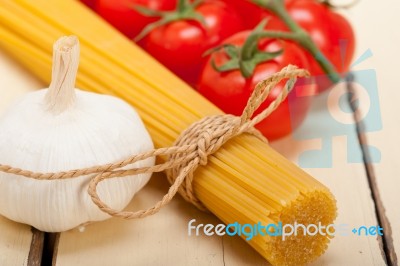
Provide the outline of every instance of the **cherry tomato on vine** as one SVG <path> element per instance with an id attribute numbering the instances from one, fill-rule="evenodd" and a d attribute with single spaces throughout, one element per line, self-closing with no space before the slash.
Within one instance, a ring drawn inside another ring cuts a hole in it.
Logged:
<path id="1" fill-rule="evenodd" d="M 311 38 L 324 56 L 332 63 L 338 73 L 341 74 L 348 72 L 354 53 L 355 43 L 355 38 L 353 30 L 349 22 L 341 15 L 331 10 L 329 6 L 316 0 L 284 0 L 286 10 L 297 24 L 310 34 Z M 246 24 L 247 27 L 254 27 L 260 19 L 268 18 L 269 22 L 266 28 L 272 30 L 288 30 L 283 21 L 261 6 L 268 3 L 269 0 L 253 0 L 253 2 L 247 0 L 224 0 L 230 2 L 236 8 L 241 11 L 242 16 L 247 17 Z M 311 64 L 310 68 L 312 75 L 317 76 L 318 90 L 323 91 L 331 87 L 332 83 L 325 73 L 310 53 L 306 52 L 308 58 Z M 261 2 L 256 5 L 254 2 Z"/>
<path id="2" fill-rule="evenodd" d="M 235 8 L 238 12 L 242 19 L 245 29 L 252 29 L 258 25 L 263 19 L 273 17 L 272 13 L 268 12 L 268 11 L 261 8 L 250 0 L 224 0 L 225 2 Z M 284 0 L 285 4 L 286 3 L 293 0 Z"/>
<path id="3" fill-rule="evenodd" d="M 135 6 L 142 6 L 154 10 L 171 10 L 175 8 L 176 4 L 176 0 L 97 0 L 94 6 L 94 10 L 101 16 L 125 35 L 129 38 L 132 39 L 138 35 L 147 24 L 154 22 L 158 19 L 157 18 L 144 15 L 135 10 Z"/>
<path id="4" fill-rule="evenodd" d="M 281 40 L 271 39 L 257 39 L 257 44 L 252 47 L 257 50 L 253 51 L 242 52 L 252 46 L 249 41 L 252 31 L 242 31 L 225 40 L 221 49 L 211 54 L 200 76 L 198 87 L 198 91 L 225 112 L 240 116 L 253 90 L 258 82 L 281 69 L 289 64 L 292 64 L 305 69 L 309 67 L 308 61 L 303 51 L 295 44 Z M 294 89 L 289 93 L 289 97 L 268 117 L 256 126 L 268 139 L 273 140 L 284 136 L 292 132 L 302 121 L 305 117 L 310 105 L 311 97 L 303 97 L 306 95 L 313 95 L 315 92 L 315 83 L 302 79 L 303 83 L 301 86 L 296 85 Z M 260 113 L 263 110 L 280 94 L 286 82 L 280 82 L 271 92 L 266 100 L 260 107 L 256 114 Z M 245 60 L 238 64 L 238 60 Z M 246 66 L 242 70 L 240 66 Z"/>
<path id="5" fill-rule="evenodd" d="M 352 28 L 347 19 L 330 9 L 327 5 L 315 0 L 289 0 L 285 2 L 285 7 L 288 13 L 298 25 L 306 31 L 324 56 L 332 63 L 338 73 L 341 74 L 348 72 L 354 53 L 355 45 L 355 36 Z M 305 52 L 310 62 L 310 73 L 317 78 L 318 90 L 323 91 L 331 87 L 332 83 L 315 59 L 309 52 Z M 270 11 L 264 10 L 261 17 L 268 17 L 269 19 L 266 29 L 271 30 L 282 30 L 287 31 L 288 29 L 284 22 L 275 16 L 271 16 Z M 239 2 L 242 0 L 234 0 Z M 267 0 L 259 0 L 262 2 Z M 257 5 L 254 4 L 253 8 Z"/>
<path id="6" fill-rule="evenodd" d="M 349 69 L 354 54 L 355 46 L 355 36 L 352 28 L 348 20 L 339 14 L 332 11 L 328 6 L 313 0 L 299 0 L 290 2 L 285 6 L 290 15 L 310 36 L 320 50 L 334 66 L 339 74 L 346 73 Z M 324 91 L 333 85 L 322 69 L 310 53 L 306 52 L 308 58 L 310 62 L 310 71 L 312 75 L 316 76 L 319 91 Z M 287 30 L 287 27 L 281 21 L 276 18 L 272 18 L 267 25 L 267 29 L 272 29 Z"/>
<path id="7" fill-rule="evenodd" d="M 239 31 L 243 28 L 241 20 L 238 14 L 232 8 L 222 1 L 216 0 L 206 0 L 204 1 L 179 1 L 177 11 L 167 15 L 161 19 L 160 25 L 148 29 L 148 33 L 145 38 L 143 47 L 159 61 L 192 86 L 197 80 L 200 72 L 205 60 L 203 56 L 204 52 L 220 43 L 226 38 Z"/>

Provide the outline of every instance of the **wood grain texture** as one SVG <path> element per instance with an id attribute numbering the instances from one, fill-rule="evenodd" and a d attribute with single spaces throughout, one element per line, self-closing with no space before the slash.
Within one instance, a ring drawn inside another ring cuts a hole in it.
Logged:
<path id="1" fill-rule="evenodd" d="M 243 240 L 236 237 L 225 237 L 188 236 L 187 225 L 191 219 L 197 219 L 196 223 L 220 223 L 215 217 L 198 211 L 178 197 L 169 205 L 159 213 L 154 216 L 139 221 L 126 221 L 114 219 L 88 226 L 83 234 L 76 230 L 61 234 L 56 261 L 56 265 L 87 265 L 91 263 L 98 265 L 107 265 L 112 262 L 121 265 L 267 265 L 267 262 L 248 246 Z M 350 136 L 338 136 L 333 138 L 333 168 L 310 168 L 306 170 L 331 188 L 338 200 L 339 214 L 337 223 L 349 224 L 349 230 L 351 226 L 370 225 L 377 225 L 375 211 L 365 172 L 363 163 L 355 164 L 347 163 L 347 138 L 355 139 L 360 151 L 354 125 Z M 351 235 L 347 236 L 337 236 L 332 242 L 327 253 L 318 260 L 314 265 L 385 265 L 384 258 L 376 237 L 362 237 Z M 163 176 L 159 175 L 153 177 L 149 185 L 135 197 L 128 209 L 137 209 L 145 207 L 156 201 L 165 193 L 168 186 Z M 295 162 L 301 152 L 318 147 L 321 143 L 318 139 L 306 141 L 293 139 L 289 137 L 272 145 Z M 304 125 L 304 129 L 312 127 L 323 132 L 328 132 L 333 129 L 328 127 L 320 128 L 314 121 L 322 112 L 326 112 L 323 101 L 317 99 L 309 118 Z M 342 83 L 341 90 L 346 90 Z"/>
<path id="2" fill-rule="evenodd" d="M 376 14 L 376 4 L 372 1 L 360 1 L 354 9 L 349 11 L 347 15 L 357 30 L 358 47 L 357 52 L 358 58 L 369 48 L 373 56 L 354 66 L 354 72 L 366 70 L 374 71 L 376 75 L 378 97 L 371 97 L 359 95 L 360 101 L 371 101 L 371 105 L 358 107 L 359 117 L 371 110 L 371 106 L 378 104 L 382 126 L 380 130 L 374 130 L 374 121 L 362 121 L 360 133 L 363 143 L 376 148 L 380 153 L 380 161 L 369 163 L 367 167 L 374 188 L 379 195 L 377 203 L 384 228 L 386 245 L 389 265 L 397 265 L 400 252 L 400 213 L 399 209 L 400 197 L 399 191 L 400 185 L 400 166 L 397 153 L 400 146 L 400 116 L 398 115 L 400 94 L 398 79 L 398 69 L 397 65 L 400 59 L 398 51 L 400 44 L 400 33 L 396 27 L 400 22 L 398 11 L 400 7 L 400 2 L 395 0 L 380 1 L 379 19 L 368 19 L 372 14 Z M 385 36 L 383 39 L 376 36 Z"/>
<path id="3" fill-rule="evenodd" d="M 112 263 L 118 265 L 224 265 L 224 257 L 221 239 L 216 237 L 194 236 L 187 236 L 187 223 L 192 219 L 197 219 L 196 223 L 211 223 L 215 224 L 220 222 L 213 215 L 200 212 L 181 199 L 177 199 L 156 215 L 140 220 L 127 221 L 119 219 L 112 219 L 105 222 L 93 224 L 86 227 L 84 232 L 73 230 L 61 234 L 58 247 L 56 265 L 108 265 Z M 127 209 L 141 209 L 149 206 L 164 195 L 168 186 L 165 176 L 158 174 L 153 176 L 151 181 L 134 199 Z"/>
<path id="4" fill-rule="evenodd" d="M 199 212 L 179 197 L 164 210 L 155 216 L 140 221 L 126 221 L 114 219 L 101 223 L 94 224 L 87 227 L 85 232 L 81 233 L 76 230 L 61 234 L 54 265 L 107 265 L 111 263 L 119 265 L 267 265 L 265 261 L 241 239 L 237 237 L 207 237 L 203 235 L 196 237 L 187 235 L 187 224 L 192 218 L 197 219 L 197 223 L 219 223 L 218 219 L 211 215 Z M 362 164 L 355 165 L 346 163 L 346 136 L 338 136 L 333 139 L 333 168 L 321 169 L 314 168 L 306 170 L 329 186 L 338 199 L 339 213 L 338 222 L 356 225 L 369 224 L 375 224 L 376 220 L 373 203 L 370 196 L 370 192 Z M 350 237 L 337 237 L 333 240 L 328 252 L 314 264 L 319 265 L 338 265 L 350 263 L 361 265 L 384 265 L 378 241 L 374 238 Z M 149 185 L 134 199 L 129 208 L 140 208 L 148 206 L 161 197 L 166 190 L 168 185 L 163 177 L 159 175 L 154 177 Z M 320 140 L 299 141 L 289 137 L 273 145 L 284 154 L 295 161 L 298 156 L 302 151 L 316 148 L 321 145 Z M 312 122 L 325 108 L 321 102 L 317 101 L 310 115 L 310 120 L 313 125 L 304 125 L 315 129 L 329 132 L 330 128 L 317 129 L 318 125 Z M 353 135 L 357 134 L 354 127 Z"/>
<path id="5" fill-rule="evenodd" d="M 352 115 L 339 110 L 340 106 L 330 101 L 331 97 L 326 94 L 316 97 L 310 115 L 299 129 L 297 134 L 272 144 L 272 146 L 294 162 L 298 162 L 301 153 L 312 150 L 321 151 L 309 156 L 309 161 L 315 161 L 313 168 L 304 169 L 330 188 L 337 200 L 338 210 L 338 217 L 334 224 L 348 224 L 349 236 L 336 236 L 332 241 L 326 254 L 312 265 L 385 265 L 384 257 L 377 237 L 356 236 L 349 230 L 363 225 L 372 226 L 377 224 L 374 204 L 363 164 L 361 158 L 362 154 L 357 137 L 355 124 L 351 125 L 352 130 L 331 137 L 332 145 L 331 153 L 332 157 L 332 167 L 322 168 L 316 167 L 321 157 L 325 156 L 328 152 L 322 148 L 324 143 L 323 136 L 328 136 L 333 132 L 338 132 L 342 126 L 342 122 L 346 121 Z M 348 145 L 354 145 L 353 149 L 358 149 L 359 163 L 348 163 Z M 332 111 L 339 122 L 326 124 L 320 120 L 329 116 Z M 340 95 L 345 95 L 346 89 L 346 83 L 341 83 L 331 91 L 338 91 Z M 321 133 L 321 139 L 315 139 L 305 140 L 312 130 Z M 326 100 L 331 104 L 329 112 Z"/>
<path id="6" fill-rule="evenodd" d="M 187 236 L 187 223 L 192 219 L 197 219 L 196 223 L 221 223 L 214 216 L 200 212 L 178 197 L 169 206 L 155 216 L 136 221 L 127 221 L 115 219 L 87 226 L 83 233 L 74 230 L 61 234 L 56 250 L 54 265 L 233 265 L 268 265 L 265 261 L 241 239 L 237 237 L 225 237 Z M 367 19 L 376 7 L 373 1 L 362 1 L 346 14 L 355 26 L 358 37 L 358 55 L 368 48 L 372 49 L 375 56 L 355 69 L 373 68 L 377 72 L 383 124 L 383 130 L 376 132 L 367 132 L 363 135 L 368 143 L 379 148 L 382 155 L 382 161 L 378 164 L 369 165 L 369 172 L 375 174 L 376 188 L 380 193 L 384 214 L 391 226 L 393 247 L 391 251 L 394 255 L 388 256 L 389 262 L 395 265 L 395 252 L 400 253 L 400 213 L 398 209 L 399 197 L 398 189 L 400 183 L 398 177 L 400 170 L 395 153 L 400 145 L 399 137 L 400 118 L 396 114 L 397 104 L 400 94 L 396 80 L 396 69 L 391 64 L 400 40 L 398 31 L 392 31 L 384 46 L 382 40 L 373 36 L 381 34 L 382 29 L 400 19 L 394 7 L 400 5 L 397 0 L 385 0 L 382 6 L 387 12 L 378 19 Z M 377 204 L 373 200 L 366 170 L 363 164 L 347 163 L 347 141 L 357 139 L 355 125 L 351 135 L 338 135 L 332 137 L 332 152 L 333 164 L 332 168 L 306 168 L 308 172 L 328 186 L 337 198 L 339 211 L 337 223 L 344 223 L 350 226 L 373 225 L 377 224 Z M 385 257 L 379 241 L 376 237 L 349 236 L 335 236 L 326 254 L 312 265 L 385 265 Z M 41 254 L 36 250 L 35 238 L 41 241 L 43 233 L 35 231 L 33 239 L 30 227 L 14 223 L 0 216 L 0 265 L 27 265 L 29 260 L 33 264 Z M 21 68 L 5 54 L 0 51 L 0 113 L 16 98 L 27 92 L 43 87 L 38 81 Z M 290 159 L 296 162 L 302 152 L 312 149 L 322 149 L 322 139 L 305 140 L 299 135 L 273 143 L 274 147 Z M 156 175 L 146 187 L 132 201 L 127 209 L 137 209 L 149 206 L 166 192 L 168 184 L 162 175 Z M 317 122 L 322 112 L 327 112 L 323 101 L 317 100 L 305 128 L 327 132 L 333 129 Z M 335 112 L 345 115 L 341 110 Z"/>
<path id="7" fill-rule="evenodd" d="M 32 230 L 29 226 L 16 223 L 0 216 L 0 265 L 4 266 L 13 265 L 40 265 L 42 252 L 43 240 L 42 242 L 43 233 L 36 230 Z M 13 101 L 20 96 L 38 87 L 39 83 L 34 78 L 0 50 L 0 114 L 2 114 L 6 107 Z"/>
<path id="8" fill-rule="evenodd" d="M 29 255 L 32 237 L 32 234 L 29 226 L 18 224 L 0 216 L 0 230 L 1 234 L 0 241 L 0 265 L 28 265 L 28 257 Z"/>

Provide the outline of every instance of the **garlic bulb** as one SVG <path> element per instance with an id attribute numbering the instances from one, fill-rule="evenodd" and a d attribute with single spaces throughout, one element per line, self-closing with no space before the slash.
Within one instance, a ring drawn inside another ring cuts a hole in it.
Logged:
<path id="1" fill-rule="evenodd" d="M 65 171 L 112 163 L 153 148 L 153 143 L 139 116 L 129 105 L 118 98 L 86 92 L 74 88 L 79 58 L 79 43 L 75 36 L 60 38 L 54 45 L 52 81 L 49 88 L 28 94 L 8 109 L 0 119 L 0 163 L 32 171 L 45 173 Z M 86 192 L 91 175 L 63 180 L 36 180 L 16 175 L 0 173 L 0 214 L 12 220 L 31 225 L 43 231 L 56 232 L 68 230 L 85 223 L 107 219 L 109 216 L 98 209 Z M 111 208 L 122 209 L 128 204 L 136 192 L 144 186 L 150 178 L 150 174 L 139 174 L 141 175 L 106 180 L 97 186 L 99 195 Z M 135 167 L 153 166 L 155 162 L 154 157 L 131 165 Z"/>

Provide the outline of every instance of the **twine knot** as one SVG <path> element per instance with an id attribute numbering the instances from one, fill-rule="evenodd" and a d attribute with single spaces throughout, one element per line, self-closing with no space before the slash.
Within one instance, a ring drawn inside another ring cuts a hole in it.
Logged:
<path id="1" fill-rule="evenodd" d="M 194 172 L 198 167 L 207 165 L 210 156 L 216 152 L 229 140 L 244 133 L 252 134 L 264 141 L 267 141 L 259 131 L 253 127 L 267 117 L 283 102 L 294 85 L 297 77 L 304 77 L 309 75 L 307 71 L 290 65 L 257 84 L 241 116 L 236 116 L 227 114 L 223 115 L 208 116 L 194 123 L 184 130 L 171 147 L 156 149 L 132 156 L 120 162 L 87 168 L 55 173 L 37 173 L 0 164 L 0 171 L 40 180 L 49 180 L 75 178 L 84 176 L 92 175 L 88 189 L 88 193 L 94 203 L 103 211 L 110 215 L 127 219 L 142 218 L 158 212 L 162 207 L 170 202 L 178 191 L 183 198 L 202 210 L 208 210 L 195 195 L 192 186 Z M 97 185 L 105 179 L 135 175 L 143 173 L 152 173 L 166 171 L 167 177 L 171 185 L 164 197 L 151 208 L 134 212 L 114 210 L 101 200 L 97 193 Z M 254 117 L 254 113 L 266 99 L 272 89 L 284 79 L 289 79 L 281 92 L 267 108 Z M 122 169 L 126 166 L 145 159 L 157 156 L 167 156 L 168 160 L 163 163 L 149 167 Z"/>
<path id="2" fill-rule="evenodd" d="M 205 166 L 208 162 L 209 156 L 213 154 L 230 139 L 241 133 L 240 130 L 241 122 L 240 117 L 229 115 L 217 115 L 206 117 L 194 123 L 185 130 L 181 134 L 176 141 L 173 146 L 181 147 L 184 146 L 193 146 L 195 147 L 194 151 L 188 154 L 180 153 L 176 153 L 169 156 L 168 161 L 176 161 L 185 158 L 193 164 L 190 170 L 186 171 L 187 162 L 177 165 L 165 171 L 168 179 L 171 184 L 175 183 L 177 178 L 181 172 L 185 171 L 185 181 L 179 187 L 178 191 L 184 199 L 190 202 L 200 209 L 205 211 L 206 209 L 199 200 L 195 197 L 192 186 L 193 174 L 198 166 Z"/>
<path id="3" fill-rule="evenodd" d="M 244 133 L 249 133 L 254 135 L 263 141 L 268 142 L 268 140 L 253 126 L 267 117 L 285 100 L 289 92 L 294 86 L 296 77 L 301 77 L 308 76 L 308 72 L 291 65 L 290 65 L 266 79 L 257 84 L 241 116 L 236 116 L 228 114 L 211 116 L 206 117 L 194 123 L 181 133 L 175 142 L 173 146 L 187 146 L 195 145 L 196 149 L 193 153 L 189 154 L 176 153 L 169 156 L 168 161 L 176 161 L 185 157 L 193 164 L 189 170 L 186 168 L 188 164 L 180 164 L 166 170 L 167 179 L 171 184 L 175 184 L 180 173 L 184 173 L 185 182 L 182 182 L 178 189 L 178 193 L 187 201 L 191 203 L 201 210 L 206 211 L 207 209 L 195 195 L 192 187 L 193 175 L 198 166 L 206 166 L 209 156 L 217 151 L 229 140 Z M 271 91 L 281 80 L 289 77 L 289 80 L 280 94 L 269 106 L 268 108 L 252 119 L 253 114 L 265 100 Z"/>

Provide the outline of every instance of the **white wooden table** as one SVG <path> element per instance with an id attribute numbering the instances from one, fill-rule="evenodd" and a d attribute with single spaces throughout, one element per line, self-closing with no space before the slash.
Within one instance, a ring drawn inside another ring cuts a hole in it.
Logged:
<path id="1" fill-rule="evenodd" d="M 332 167 L 324 168 L 314 166 L 304 169 L 329 187 L 337 198 L 339 213 L 336 223 L 343 223 L 355 226 L 379 224 L 384 227 L 384 238 L 366 236 L 338 236 L 333 239 L 326 253 L 314 265 L 397 265 L 396 252 L 400 255 L 400 213 L 399 209 L 400 167 L 396 154 L 399 145 L 400 121 L 398 102 L 400 94 L 396 64 L 399 60 L 400 32 L 390 25 L 400 25 L 398 13 L 400 2 L 393 0 L 386 0 L 379 3 L 372 1 L 363 1 L 345 13 L 356 29 L 358 42 L 356 58 L 369 48 L 373 53 L 372 57 L 354 67 L 356 78 L 360 71 L 370 69 L 377 74 L 377 88 L 380 99 L 370 97 L 371 104 L 379 103 L 382 128 L 376 131 L 374 123 L 363 120 L 358 125 L 355 121 L 372 107 L 363 105 L 355 112 L 345 113 L 339 105 L 328 111 L 325 100 L 331 96 L 324 95 L 317 98 L 308 119 L 303 128 L 294 135 L 273 143 L 274 147 L 296 163 L 303 152 L 322 148 L 325 142 L 320 138 L 306 139 L 307 129 L 326 133 L 335 132 L 344 123 L 350 124 L 346 133 L 331 136 L 332 148 L 329 152 L 332 156 Z M 45 234 L 32 229 L 28 226 L 19 224 L 0 217 L 0 265 L 38 265 L 52 261 L 56 265 L 243 265 L 267 265 L 266 261 L 238 237 L 192 237 L 187 235 L 187 222 L 194 218 L 200 223 L 219 223 L 218 219 L 211 215 L 200 212 L 178 197 L 157 215 L 138 221 L 126 221 L 114 219 L 88 226 L 84 232 L 74 230 L 58 235 Z M 25 93 L 45 86 L 23 69 L 9 56 L 0 50 L 0 115 L 12 101 Z M 144 208 L 161 197 L 169 186 L 163 175 L 154 175 L 151 181 L 134 199 L 128 208 Z M 363 161 L 369 153 L 359 143 L 372 145 L 380 151 L 380 161 L 375 163 L 349 163 L 347 147 L 353 144 L 351 159 Z M 338 122 L 327 125 L 317 122 L 320 116 L 326 117 L 333 112 Z M 360 102 L 368 100 L 368 94 L 363 93 L 362 87 L 357 91 Z M 345 83 L 341 83 L 335 90 L 344 94 L 347 88 Z"/>

